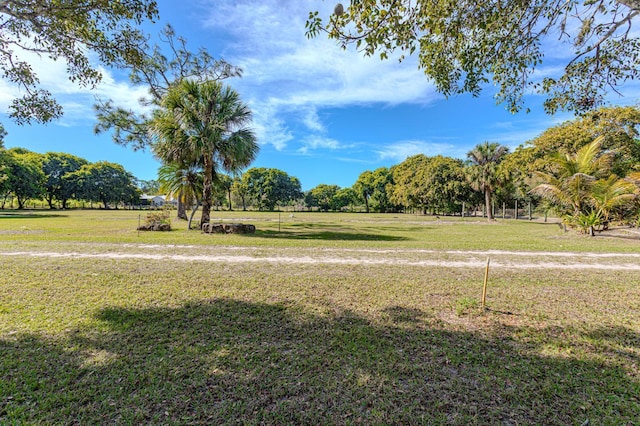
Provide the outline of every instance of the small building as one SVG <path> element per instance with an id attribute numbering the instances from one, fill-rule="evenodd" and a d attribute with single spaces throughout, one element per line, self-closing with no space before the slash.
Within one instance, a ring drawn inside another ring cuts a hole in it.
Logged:
<path id="1" fill-rule="evenodd" d="M 175 205 L 176 204 L 175 200 L 167 199 L 167 196 L 163 195 L 152 195 L 142 194 L 140 197 L 140 205 L 144 206 L 148 206 L 156 208 L 165 206 L 167 204 Z"/>

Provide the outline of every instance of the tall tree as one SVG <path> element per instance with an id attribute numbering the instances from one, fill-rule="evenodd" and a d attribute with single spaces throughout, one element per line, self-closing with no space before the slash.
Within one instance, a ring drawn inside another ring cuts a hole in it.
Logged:
<path id="1" fill-rule="evenodd" d="M 365 209 L 366 213 L 370 213 L 369 198 L 373 195 L 375 188 L 375 177 L 372 172 L 368 170 L 360 174 L 353 186 L 354 191 L 357 193 L 359 198 L 364 201 L 365 205 Z"/>
<path id="2" fill-rule="evenodd" d="M 245 180 L 240 174 L 234 177 L 232 185 L 232 192 L 241 199 L 242 207 L 243 211 L 247 211 L 247 206 L 246 202 L 249 195 L 249 189 Z"/>
<path id="3" fill-rule="evenodd" d="M 546 95 L 545 108 L 551 112 L 561 109 L 584 111 L 599 105 L 608 91 L 620 92 L 622 83 L 640 77 L 637 55 L 640 44 L 637 31 L 631 30 L 640 12 L 640 0 L 533 0 L 529 1 L 495 0 L 480 2 L 469 0 L 452 2 L 448 0 L 355 0 L 346 8 L 338 6 L 325 27 L 318 12 L 311 12 L 307 24 L 307 36 L 314 37 L 324 31 L 344 48 L 353 43 L 365 55 L 379 54 L 385 60 L 393 51 L 401 51 L 400 59 L 417 51 L 419 67 L 433 80 L 438 90 L 447 96 L 465 92 L 477 95 L 490 80 L 499 88 L 496 98 L 498 102 L 505 102 L 510 111 L 521 110 L 523 95 L 532 88 Z M 558 38 L 573 52 L 560 77 L 545 77 L 541 82 L 535 72 L 545 56 L 544 47 Z"/>
<path id="4" fill-rule="evenodd" d="M 137 185 L 141 192 L 145 194 L 159 194 L 160 192 L 160 182 L 156 180 L 138 180 Z"/>
<path id="5" fill-rule="evenodd" d="M 402 162 L 393 166 L 390 170 L 395 184 L 389 189 L 389 197 L 392 202 L 398 205 L 404 206 L 406 208 L 421 208 L 423 211 L 428 207 L 422 203 L 422 198 L 417 194 L 423 186 L 418 177 L 422 170 L 426 168 L 429 160 L 424 154 L 418 154 L 407 158 Z"/>
<path id="6" fill-rule="evenodd" d="M 219 174 L 218 179 L 219 184 L 220 188 L 224 191 L 227 197 L 229 211 L 232 211 L 232 200 L 231 196 L 232 192 L 233 180 L 229 175 L 223 174 Z"/>
<path id="7" fill-rule="evenodd" d="M 154 111 L 161 107 L 162 101 L 172 87 L 178 85 L 184 80 L 189 80 L 202 83 L 206 81 L 220 81 L 227 78 L 241 76 L 242 70 L 221 59 L 214 59 L 204 47 L 194 53 L 187 49 L 187 39 L 177 36 L 172 26 L 168 25 L 160 32 L 161 44 L 150 45 L 145 44 L 143 49 L 144 55 L 142 61 L 129 64 L 130 79 L 134 84 L 147 85 L 149 96 L 139 100 L 142 107 Z M 95 106 L 98 121 L 93 131 L 97 133 L 113 130 L 112 136 L 115 143 L 130 146 L 135 150 L 144 148 L 153 144 L 153 133 L 150 128 L 153 120 L 153 113 L 148 115 L 115 105 L 112 100 L 100 99 Z"/>
<path id="8" fill-rule="evenodd" d="M 184 80 L 176 86 L 171 88 L 163 100 L 161 109 L 156 111 L 151 128 L 157 139 L 153 147 L 155 154 L 163 161 L 202 165 L 204 177 L 203 182 L 201 225 L 209 222 L 212 203 L 213 186 L 220 170 L 235 172 L 249 165 L 255 157 L 259 149 L 254 135 L 251 129 L 247 127 L 253 117 L 247 105 L 241 101 L 238 93 L 229 87 L 214 81 L 201 82 L 189 80 Z"/>
<path id="9" fill-rule="evenodd" d="M 87 165 L 88 161 L 79 157 L 64 153 L 48 152 L 43 156 L 43 171 L 46 179 L 44 184 L 45 196 L 50 208 L 52 209 L 54 200 L 60 201 L 64 210 L 68 200 L 72 198 L 77 189 L 75 184 L 75 180 L 71 178 L 71 173 L 80 169 L 83 165 Z"/>
<path id="10" fill-rule="evenodd" d="M 357 202 L 358 196 L 352 188 L 340 188 L 333 197 L 332 201 L 335 209 L 339 211 L 343 209 L 349 207 L 351 210 L 355 202 Z"/>
<path id="11" fill-rule="evenodd" d="M 390 200 L 405 207 L 412 208 L 421 208 L 425 213 L 427 209 L 448 213 L 459 211 L 460 204 L 468 197 L 470 190 L 464 171 L 463 161 L 443 156 L 427 157 L 421 153 L 414 156 L 408 157 L 405 161 L 391 168 L 394 183 L 390 189 Z"/>
<path id="12" fill-rule="evenodd" d="M 602 136 L 602 148 L 614 152 L 613 169 L 616 174 L 623 176 L 640 164 L 640 133 L 638 129 L 640 125 L 640 107 L 609 107 L 590 112 L 580 117 L 549 128 L 515 152 L 517 157 L 522 157 L 518 169 L 530 171 L 548 169 L 550 155 L 559 152 L 576 152 L 582 147 L 589 144 L 595 139 Z"/>
<path id="13" fill-rule="evenodd" d="M 0 1 L 0 68 L 4 79 L 20 87 L 25 94 L 20 98 L 13 99 L 10 108 L 10 116 L 20 124 L 34 121 L 43 123 L 59 118 L 63 113 L 62 108 L 49 91 L 41 88 L 39 78 L 28 58 L 30 53 L 47 56 L 52 59 L 65 61 L 70 80 L 82 86 L 94 87 L 102 78 L 101 70 L 89 58 L 94 54 L 104 64 L 111 66 L 131 65 L 139 66 L 143 60 L 144 34 L 136 27 L 146 20 L 152 21 L 158 17 L 156 0 L 88 0 L 30 1 Z"/>
<path id="14" fill-rule="evenodd" d="M 42 170 L 42 155 L 22 149 L 10 149 L 5 153 L 9 156 L 5 159 L 6 177 L 6 188 L 9 190 L 4 195 L 10 194 L 14 196 L 18 202 L 18 209 L 23 209 L 27 200 L 41 197 L 44 192 L 44 188 L 45 176 Z"/>
<path id="15" fill-rule="evenodd" d="M 320 184 L 309 191 L 310 199 L 313 203 L 308 207 L 316 206 L 322 211 L 337 210 L 334 198 L 340 189 L 337 185 Z"/>
<path id="16" fill-rule="evenodd" d="M 123 166 L 110 162 L 103 161 L 84 165 L 77 171 L 70 174 L 70 178 L 75 180 L 78 190 L 75 198 L 102 203 L 104 208 L 107 210 L 112 203 L 117 210 L 119 203 L 134 203 L 138 201 L 140 193 L 135 184 L 136 180 L 134 176 L 125 170 Z"/>
<path id="17" fill-rule="evenodd" d="M 283 204 L 302 197 L 301 186 L 299 181 L 296 177 L 290 176 L 285 172 L 274 168 L 251 168 L 244 173 L 242 177 L 243 185 L 246 189 L 247 196 L 254 200 L 259 210 L 266 210 L 273 211 L 278 204 Z"/>
<path id="18" fill-rule="evenodd" d="M 500 163 L 508 153 L 508 148 L 497 143 L 483 142 L 467 153 L 467 156 L 471 164 L 470 169 L 471 184 L 484 194 L 485 208 L 488 220 L 493 220 L 492 203 L 492 195 L 495 189 L 499 184 L 499 176 L 497 172 L 497 168 Z"/>

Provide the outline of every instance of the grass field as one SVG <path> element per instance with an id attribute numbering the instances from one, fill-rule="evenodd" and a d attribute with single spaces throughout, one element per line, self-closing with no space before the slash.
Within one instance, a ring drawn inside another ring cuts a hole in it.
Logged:
<path id="1" fill-rule="evenodd" d="M 487 223 L 480 218 L 440 218 L 406 215 L 213 212 L 221 220 L 256 224 L 258 233 L 246 236 L 208 235 L 186 230 L 186 223 L 173 220 L 175 231 L 164 233 L 135 232 L 141 212 L 133 211 L 0 212 L 0 424 L 549 424 L 640 425 L 640 242 L 630 230 L 591 238 L 562 230 L 557 224 L 522 221 Z M 478 307 L 487 256 L 500 265 L 490 270 L 487 311 Z"/>

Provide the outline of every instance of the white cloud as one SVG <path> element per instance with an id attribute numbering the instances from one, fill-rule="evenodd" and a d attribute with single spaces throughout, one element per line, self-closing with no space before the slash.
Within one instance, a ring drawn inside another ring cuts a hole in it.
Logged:
<path id="1" fill-rule="evenodd" d="M 429 156 L 442 155 L 456 157 L 460 157 L 460 147 L 449 143 L 438 143 L 415 140 L 403 141 L 396 142 L 386 145 L 382 148 L 374 151 L 380 160 L 392 160 L 395 162 L 403 162 L 407 157 L 419 154 L 423 154 Z"/>
<path id="2" fill-rule="evenodd" d="M 204 25 L 214 32 L 222 32 L 231 37 L 223 57 L 244 69 L 243 78 L 233 83 L 241 95 L 248 98 L 255 113 L 255 125 L 257 129 L 272 128 L 273 120 L 282 122 L 285 114 L 289 123 L 298 123 L 319 140 L 323 138 L 327 128 L 317 113 L 322 108 L 379 103 L 394 105 L 405 103 L 426 104 L 439 97 L 422 72 L 418 70 L 413 57 L 401 64 L 392 59 L 383 61 L 376 57 L 365 57 L 354 49 L 343 50 L 323 34 L 314 39 L 305 38 L 305 22 L 311 9 L 318 6 L 323 16 L 328 17 L 333 7 L 326 3 L 312 4 L 290 0 L 266 0 L 259 3 L 247 0 L 208 2 L 211 12 Z M 280 133 L 280 138 L 266 138 L 262 143 L 273 144 L 278 149 L 284 149 L 296 130 L 292 128 Z M 304 145 L 310 150 L 314 145 Z M 262 130 L 261 135 L 268 136 Z"/>
<path id="3" fill-rule="evenodd" d="M 297 150 L 298 152 L 304 154 L 308 154 L 310 151 L 320 149 L 320 148 L 324 149 L 335 150 L 347 148 L 346 146 L 341 145 L 338 141 L 334 139 L 316 135 L 313 135 L 306 137 L 302 140 L 303 146 Z"/>
<path id="4" fill-rule="evenodd" d="M 119 82 L 115 80 L 110 71 L 101 66 L 97 67 L 102 74 L 102 81 L 95 87 L 81 86 L 69 80 L 66 62 L 60 59 L 56 61 L 44 56 L 38 55 L 32 52 L 22 51 L 16 48 L 17 56 L 29 63 L 40 80 L 39 87 L 51 92 L 53 96 L 62 106 L 65 114 L 63 118 L 58 124 L 64 126 L 69 126 L 79 122 L 84 122 L 95 119 L 93 107 L 97 97 L 113 100 L 115 104 L 141 113 L 146 109 L 139 105 L 138 100 L 148 94 L 147 89 L 141 86 L 132 86 L 126 82 Z M 0 111 L 7 111 L 12 100 L 23 95 L 24 91 L 5 80 L 0 80 Z"/>
<path id="5" fill-rule="evenodd" d="M 303 113 L 302 121 L 306 127 L 310 130 L 318 132 L 326 132 L 326 128 L 321 121 L 319 116 L 315 107 L 308 107 Z"/>

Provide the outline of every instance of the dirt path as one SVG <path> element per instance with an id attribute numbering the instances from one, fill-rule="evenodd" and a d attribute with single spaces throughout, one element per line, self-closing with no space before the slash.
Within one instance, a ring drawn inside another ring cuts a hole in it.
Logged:
<path id="1" fill-rule="evenodd" d="M 580 269 L 585 270 L 640 271 L 640 254 L 552 252 L 498 251 L 448 251 L 409 249 L 353 249 L 311 248 L 278 248 L 223 246 L 136 245 L 109 245 L 87 244 L 80 250 L 14 250 L 0 251 L 0 257 L 66 258 L 83 259 L 129 259 L 182 262 L 271 263 L 302 264 L 365 265 L 401 265 L 421 267 L 475 268 L 485 266 L 487 258 L 491 259 L 491 268 L 528 269 Z"/>

